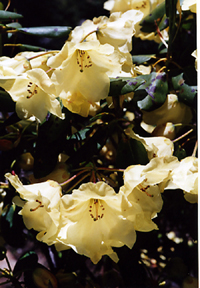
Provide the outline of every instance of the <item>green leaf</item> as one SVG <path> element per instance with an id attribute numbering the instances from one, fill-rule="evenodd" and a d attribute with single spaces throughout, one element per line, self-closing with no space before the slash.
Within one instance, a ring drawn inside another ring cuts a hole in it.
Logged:
<path id="1" fill-rule="evenodd" d="M 70 33 L 72 28 L 68 26 L 45 26 L 41 27 L 32 27 L 22 28 L 16 29 L 20 32 L 32 35 L 43 37 L 55 38 L 64 37 L 68 37 L 69 33 Z"/>
<path id="2" fill-rule="evenodd" d="M 165 2 L 159 4 L 152 12 L 143 19 L 140 21 L 139 25 L 141 25 L 142 26 L 141 31 L 143 32 L 147 32 L 147 33 L 156 31 L 157 26 L 156 28 L 155 21 L 157 24 L 157 25 L 159 24 L 165 13 Z"/>
<path id="3" fill-rule="evenodd" d="M 126 169 L 128 166 L 133 165 L 142 164 L 140 165 L 145 165 L 149 162 L 146 150 L 141 142 L 131 138 L 129 139 L 122 139 L 118 146 L 117 154 L 116 159 L 117 166 L 123 169 Z"/>
<path id="4" fill-rule="evenodd" d="M 132 59 L 133 63 L 139 65 L 150 60 L 151 58 L 152 60 L 152 56 L 155 56 L 155 54 L 152 54 L 148 55 L 136 55 L 132 56 Z"/>
<path id="5" fill-rule="evenodd" d="M 70 111 L 66 116 L 64 120 L 61 119 L 53 115 L 50 115 L 49 119 L 44 123 L 39 126 L 38 133 L 38 137 L 36 145 L 36 149 L 34 157 L 34 168 L 33 170 L 35 178 L 40 178 L 46 176 L 52 172 L 58 160 L 58 155 L 64 150 L 66 139 L 66 134 L 69 133 L 70 125 Z"/>
<path id="6" fill-rule="evenodd" d="M 5 91 L 0 89 L 0 103 L 1 111 L 10 112 L 16 111 L 15 110 L 15 103 L 12 99 L 10 95 Z"/>
<path id="7" fill-rule="evenodd" d="M 14 275 L 17 274 L 21 273 L 27 270 L 33 270 L 37 265 L 38 261 L 38 257 L 35 251 L 29 251 L 19 258 L 19 259 L 15 265 L 13 272 Z"/>
<path id="8" fill-rule="evenodd" d="M 144 80 L 136 77 L 137 78 L 127 77 L 121 77 L 117 78 L 111 78 L 110 81 L 110 88 L 109 95 L 112 96 L 116 96 L 123 95 L 128 93 L 133 92 L 143 83 L 144 83 Z"/>
<path id="9" fill-rule="evenodd" d="M 169 19 L 166 15 L 165 13 L 164 16 L 163 16 L 161 21 L 160 22 L 158 26 L 159 30 L 161 31 L 168 27 L 169 25 Z"/>
<path id="10" fill-rule="evenodd" d="M 18 29 L 16 28 L 20 28 L 23 26 L 18 22 L 13 22 L 6 24 L 6 26 L 8 29 L 13 28 Z"/>
<path id="11" fill-rule="evenodd" d="M 184 79 L 183 76 L 184 74 L 182 73 L 174 77 L 172 77 L 172 84 L 174 89 L 175 89 L 179 99 L 179 101 L 181 101 L 188 105 L 193 106 L 195 106 L 195 102 L 197 94 L 197 87 L 195 86 L 190 86 L 186 84 Z"/>
<path id="12" fill-rule="evenodd" d="M 164 72 L 160 73 L 153 72 L 148 75 L 142 75 L 139 77 L 143 77 L 146 82 L 146 83 L 143 84 L 136 90 L 145 89 L 147 93 L 147 96 L 143 99 L 137 102 L 139 108 L 147 111 L 152 110 L 161 106 L 165 101 L 167 96 L 168 90 L 168 84 L 166 79 L 166 75 Z"/>
<path id="13" fill-rule="evenodd" d="M 21 208 L 17 208 L 15 204 L 7 204 L 9 205 L 5 206 L 2 212 L 1 219 L 1 233 L 7 244 L 8 244 L 15 247 L 19 247 L 24 245 L 25 241 L 25 235 L 23 232 L 24 226 L 23 221 L 21 215 L 18 215 L 18 213 Z"/>
<path id="14" fill-rule="evenodd" d="M 1 10 L 0 11 L 0 21 L 10 21 L 12 19 L 17 19 L 22 18 L 24 17 L 20 14 L 19 14 L 12 12 Z"/>
<path id="15" fill-rule="evenodd" d="M 168 48 L 169 54 L 171 53 L 172 45 L 174 38 L 176 34 L 177 29 L 176 22 L 176 14 L 177 8 L 176 10 L 177 0 L 165 0 L 166 11 L 166 15 L 169 19 L 169 29 L 168 33 L 169 35 Z"/>
<path id="16" fill-rule="evenodd" d="M 94 130 L 96 130 L 92 137 L 91 137 L 87 140 L 85 142 L 77 151 L 75 151 L 67 161 L 66 164 L 70 165 L 73 168 L 75 168 L 79 163 L 87 161 L 91 161 L 95 154 L 99 153 L 98 152 L 102 147 L 105 143 L 110 133 L 109 134 L 110 131 L 108 125 L 97 125 L 100 126 Z"/>

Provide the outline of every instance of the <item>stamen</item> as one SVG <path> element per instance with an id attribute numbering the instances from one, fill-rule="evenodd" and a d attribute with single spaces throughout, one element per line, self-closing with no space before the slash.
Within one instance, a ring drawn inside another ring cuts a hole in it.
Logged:
<path id="1" fill-rule="evenodd" d="M 42 205 L 42 202 L 38 200 L 35 201 L 40 204 L 35 208 L 31 208 L 30 210 L 31 212 L 35 211 L 40 207 L 44 207 L 44 205 Z"/>
<path id="2" fill-rule="evenodd" d="M 28 89 L 27 88 L 27 92 L 30 94 L 25 98 L 29 99 L 34 95 L 38 93 L 37 87 L 38 89 L 38 87 L 35 83 L 34 86 L 32 82 L 28 82 L 30 83 L 26 86 L 31 89 Z M 32 89 L 30 88 L 34 88 Z"/>
<path id="3" fill-rule="evenodd" d="M 153 195 L 149 194 L 146 190 L 151 187 L 149 186 L 151 185 L 148 185 L 145 187 L 142 186 L 142 184 L 139 184 L 138 187 L 138 189 L 142 191 L 143 193 L 144 191 L 146 195 L 150 197 L 153 197 Z"/>
<path id="4" fill-rule="evenodd" d="M 100 212 L 105 210 L 105 209 L 103 205 L 104 204 L 101 204 L 99 199 L 91 199 L 92 203 L 93 204 L 89 206 L 90 217 L 94 220 L 92 221 L 96 221 L 103 218 L 104 215 L 105 214 Z"/>
<path id="5" fill-rule="evenodd" d="M 92 67 L 92 62 L 90 57 L 86 51 L 82 50 L 78 50 L 77 63 L 77 64 L 80 68 L 80 72 L 82 73 L 84 71 L 83 68 L 88 68 Z"/>

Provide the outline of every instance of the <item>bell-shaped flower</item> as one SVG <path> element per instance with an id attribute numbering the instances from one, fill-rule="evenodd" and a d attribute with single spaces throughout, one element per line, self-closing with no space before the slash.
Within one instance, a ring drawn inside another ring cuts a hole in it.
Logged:
<path id="1" fill-rule="evenodd" d="M 29 229 L 33 229 L 40 232 L 37 235 L 37 239 L 46 243 L 50 245 L 55 242 L 55 236 L 58 227 L 60 215 L 59 209 L 60 201 L 62 195 L 62 191 L 60 185 L 56 182 L 51 180 L 44 182 L 35 184 L 25 185 L 22 184 L 17 175 L 13 175 L 9 173 L 6 173 L 5 176 L 9 181 L 19 194 L 20 198 L 18 196 L 14 197 L 13 201 L 19 206 L 23 207 L 22 208 L 19 213 L 22 215 L 25 226 Z"/>
<path id="2" fill-rule="evenodd" d="M 148 158 L 151 159 L 155 157 L 159 157 L 172 156 L 174 150 L 174 146 L 173 142 L 169 139 L 165 137 L 160 136 L 156 137 L 142 137 L 135 133 L 132 129 L 128 128 L 127 130 L 126 128 L 126 134 L 130 136 L 129 137 L 141 142 L 144 146 L 147 151 Z"/>
<path id="3" fill-rule="evenodd" d="M 9 67 L 15 70 L 16 74 L 20 74 L 25 72 L 31 69 L 38 68 L 39 68 L 45 71 L 49 70 L 49 68 L 46 63 L 47 63 L 47 61 L 50 56 L 54 55 L 54 52 L 38 52 L 26 51 L 24 52 L 19 53 L 14 57 L 10 58 L 5 56 L 0 57 L 0 66 Z"/>
<path id="4" fill-rule="evenodd" d="M 162 106 L 152 111 L 142 111 L 143 115 L 143 122 L 150 125 L 156 126 L 167 123 L 168 122 L 172 122 L 173 124 L 180 123 L 186 124 L 190 123 L 190 122 L 192 118 L 192 112 L 190 107 L 183 103 L 178 101 L 178 99 L 177 95 L 173 94 L 168 94 L 166 100 Z"/>
<path id="5" fill-rule="evenodd" d="M 60 243 L 56 244 L 57 249 L 60 250 L 68 249 L 70 247 L 76 252 L 84 255 L 88 257 L 96 264 L 101 259 L 103 255 L 107 255 L 116 262 L 118 261 L 118 257 L 111 247 L 120 247 L 126 244 L 130 249 L 136 241 L 136 234 L 132 222 L 126 219 L 123 215 L 129 204 L 126 198 L 123 194 L 116 194 L 113 188 L 103 182 L 93 183 L 89 182 L 89 183 L 80 185 L 79 189 L 73 190 L 72 195 L 64 195 L 61 200 L 60 212 L 61 214 L 61 224 L 57 238 Z"/>
<path id="6" fill-rule="evenodd" d="M 0 67 L 0 87 L 4 88 L 10 95 L 16 104 L 16 111 L 19 118 L 24 119 L 30 118 L 31 116 L 35 116 L 39 122 L 43 121 L 47 115 L 48 111 L 57 116 L 63 118 L 60 104 L 55 95 L 55 88 L 52 82 L 46 73 L 42 69 L 38 68 L 33 69 L 19 75 L 10 67 Z"/>
<path id="7" fill-rule="evenodd" d="M 156 185 L 145 185 L 139 183 L 137 186 L 133 187 L 129 184 L 128 180 L 125 179 L 125 185 L 120 188 L 119 194 L 123 193 L 127 198 L 131 205 L 124 213 L 125 217 L 129 220 L 133 222 L 134 229 L 137 231 L 148 232 L 158 228 L 156 224 L 152 221 L 157 215 L 157 213 L 161 211 L 163 203 L 159 187 Z M 139 205 L 140 209 L 135 210 L 136 205 Z M 128 173 L 128 170 L 125 172 Z"/>
<path id="8" fill-rule="evenodd" d="M 173 170 L 171 174 L 171 179 L 166 188 L 167 189 L 182 189 L 184 192 L 184 196 L 187 201 L 191 203 L 195 203 L 198 202 L 198 159 L 195 157 L 191 156 L 185 158 L 181 160 L 178 166 L 174 169 Z"/>
<path id="9" fill-rule="evenodd" d="M 94 105 L 102 99 L 104 99 L 108 96 L 110 85 L 110 81 L 109 76 L 116 75 L 121 70 L 121 66 L 112 46 L 108 44 L 102 45 L 97 41 L 92 41 L 88 42 L 76 43 L 66 42 L 61 51 L 56 56 L 50 57 L 46 64 L 56 69 L 55 70 L 52 75 L 52 79 L 55 83 L 57 95 L 62 99 L 63 105 L 73 112 L 85 116 L 89 114 L 90 105 Z"/>
<path id="10" fill-rule="evenodd" d="M 124 172 L 124 185 L 120 189 L 120 193 L 123 192 L 129 201 L 132 205 L 139 204 L 141 208 L 141 212 L 136 214 L 132 208 L 127 209 L 126 215 L 127 219 L 132 220 L 134 224 L 134 228 L 139 231 L 150 231 L 154 229 L 157 229 L 157 225 L 151 220 L 158 215 L 156 214 L 161 211 L 163 203 L 161 193 L 169 180 L 171 175 L 171 171 L 177 167 L 178 167 L 179 163 L 178 159 L 173 156 L 169 157 L 158 157 L 151 159 L 147 165 L 133 165 L 128 167 Z"/>
<path id="11" fill-rule="evenodd" d="M 101 16 L 97 18 L 96 17 L 91 20 L 87 20 L 83 22 L 81 26 L 78 26 L 72 31 L 70 40 L 75 43 L 79 43 L 84 39 L 88 41 L 92 40 L 98 39 L 101 44 L 109 44 L 113 46 L 121 52 L 126 53 L 130 52 L 132 49 L 132 38 L 135 32 L 134 27 L 135 23 L 142 19 L 143 15 L 140 11 L 134 10 L 130 10 L 124 13 L 118 12 L 112 13 L 109 18 L 105 16 Z M 96 33 L 96 35 L 93 34 Z"/>
<path id="12" fill-rule="evenodd" d="M 109 0 L 104 3 L 104 9 L 105 9 L 110 11 L 110 13 L 117 12 L 125 12 L 129 10 L 133 9 L 141 11 L 144 15 L 144 17 L 150 13 L 151 3 L 151 1 L 149 0 L 143 0 L 145 1 L 137 0 Z"/>

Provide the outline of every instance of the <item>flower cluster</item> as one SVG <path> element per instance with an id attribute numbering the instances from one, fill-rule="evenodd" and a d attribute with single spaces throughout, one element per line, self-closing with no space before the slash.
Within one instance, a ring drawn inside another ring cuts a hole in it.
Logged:
<path id="1" fill-rule="evenodd" d="M 154 229 L 158 229 L 156 224 L 152 221 L 162 209 L 163 202 L 161 194 L 167 188 L 175 189 L 179 188 L 184 190 L 186 200 L 192 203 L 197 202 L 197 161 L 195 157 L 187 157 L 180 161 L 174 156 L 169 155 L 167 156 L 153 157 L 147 165 L 134 165 L 127 167 L 124 172 L 124 185 L 119 189 L 119 193 L 116 193 L 113 188 L 104 182 L 100 181 L 96 183 L 89 182 L 81 185 L 78 189 L 73 190 L 71 194 L 62 195 L 62 191 L 61 187 L 57 182 L 50 180 L 40 183 L 27 185 L 23 185 L 20 181 L 17 175 L 13 175 L 8 172 L 5 176 L 16 190 L 19 194 L 19 196 L 14 197 L 13 201 L 23 209 L 19 212 L 23 217 L 24 223 L 28 229 L 32 228 L 39 232 L 37 235 L 37 239 L 50 245 L 55 244 L 58 251 L 72 248 L 76 252 L 84 255 L 88 257 L 96 264 L 102 257 L 102 255 L 108 255 L 115 263 L 119 260 L 117 254 L 113 251 L 112 247 L 120 247 L 126 245 L 131 249 L 136 240 L 136 231 L 141 231 L 146 232 Z"/>
<path id="2" fill-rule="evenodd" d="M 11 205 L 16 205 L 27 229 L 37 231 L 36 239 L 50 246 L 54 244 L 57 251 L 72 249 L 77 253 L 89 258 L 96 265 L 104 255 L 108 255 L 114 262 L 118 262 L 117 248 L 125 246 L 132 249 L 140 232 L 149 232 L 160 228 L 158 219 L 167 193 L 179 191 L 183 201 L 188 205 L 198 202 L 198 169 L 196 131 L 196 100 L 197 90 L 193 76 L 197 71 L 197 51 L 193 45 L 187 49 L 189 59 L 181 66 L 182 59 L 187 57 L 178 55 L 176 47 L 182 39 L 178 33 L 191 29 L 186 33 L 189 40 L 196 11 L 196 1 L 173 4 L 169 9 L 165 0 L 109 0 L 104 2 L 104 9 L 110 11 L 110 16 L 101 16 L 85 20 L 68 33 L 68 37 L 61 49 L 35 52 L 29 51 L 21 52 L 12 57 L 0 56 L 0 104 L 4 103 L 3 96 L 7 102 L 0 113 L 0 159 L 7 160 L 2 176 L 6 178 L 5 183 L 1 182 L 0 190 L 5 188 Z M 134 44 L 144 40 L 153 40 L 157 48 L 156 53 L 147 53 L 143 55 L 134 55 Z M 9 156 L 2 153 L 12 150 Z M 174 16 L 167 17 L 174 9 Z M 13 198 L 13 190 L 9 184 L 16 190 Z"/>

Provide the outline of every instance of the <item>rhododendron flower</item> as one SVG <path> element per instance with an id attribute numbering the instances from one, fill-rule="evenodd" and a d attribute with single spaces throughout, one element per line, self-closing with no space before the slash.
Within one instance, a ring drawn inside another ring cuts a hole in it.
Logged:
<path id="1" fill-rule="evenodd" d="M 124 172 L 124 185 L 120 189 L 120 193 L 124 193 L 128 200 L 132 205 L 139 204 L 141 208 L 141 212 L 136 213 L 132 207 L 127 209 L 125 215 L 128 220 L 132 220 L 134 225 L 135 230 L 142 231 L 150 231 L 154 229 L 158 229 L 156 224 L 151 220 L 156 217 L 158 212 L 160 212 L 162 208 L 163 202 L 161 195 L 161 192 L 163 192 L 166 185 L 170 178 L 171 172 L 174 169 L 179 165 L 178 159 L 172 156 L 170 157 L 158 157 L 151 159 L 147 165 L 133 165 L 128 167 Z"/>
<path id="2" fill-rule="evenodd" d="M 70 195 L 65 195 L 62 197 L 60 209 L 61 217 L 61 224 L 57 239 L 57 240 L 61 242 L 56 244 L 57 250 L 62 250 L 67 249 L 70 247 L 76 252 L 84 255 L 88 257 L 96 264 L 101 259 L 103 255 L 108 255 L 113 261 L 118 262 L 118 255 L 113 251 L 112 247 L 120 247 L 126 244 L 130 249 L 136 241 L 136 234 L 132 222 L 126 219 L 123 215 L 124 211 L 130 205 L 123 194 L 116 194 L 113 188 L 103 182 L 83 184 Z M 137 205 L 136 205 L 136 210 L 141 208 Z"/>
<path id="3" fill-rule="evenodd" d="M 176 157 L 170 156 L 172 157 L 158 157 L 151 159 L 147 165 L 133 165 L 128 167 L 124 172 L 124 186 L 120 187 L 120 192 L 122 192 L 126 195 L 128 200 L 131 204 L 135 203 L 139 204 L 142 209 L 142 212 L 135 215 L 133 209 L 129 208 L 126 216 L 128 220 L 133 220 L 135 229 L 139 231 L 150 231 L 157 228 L 156 224 L 152 220 L 162 208 L 163 201 L 161 195 L 167 182 L 169 181 L 171 171 L 177 167 L 179 163 Z"/>
<path id="4" fill-rule="evenodd" d="M 184 11 L 189 10 L 194 13 L 196 13 L 197 0 L 184 0 L 182 4 L 182 10 Z"/>
<path id="5" fill-rule="evenodd" d="M 22 207 L 19 213 L 22 215 L 25 226 L 29 229 L 33 229 L 40 232 L 37 235 L 37 240 L 45 242 L 50 245 L 54 243 L 55 239 L 54 235 L 56 234 L 60 216 L 59 209 L 60 200 L 62 195 L 62 191 L 60 185 L 56 182 L 51 180 L 44 182 L 35 184 L 25 185 L 22 184 L 17 175 L 13 175 L 9 173 L 6 173 L 5 176 L 16 190 L 19 194 L 21 199 L 26 200 L 24 201 L 20 200 L 18 196 L 14 197 L 14 201 L 17 205 Z"/>
<path id="6" fill-rule="evenodd" d="M 130 10 L 124 13 L 116 12 L 111 14 L 109 18 L 105 16 L 101 16 L 97 18 L 96 17 L 91 20 L 87 20 L 83 22 L 81 26 L 78 26 L 72 31 L 70 39 L 72 42 L 77 43 L 81 42 L 84 38 L 87 41 L 95 40 L 98 39 L 101 44 L 109 44 L 113 46 L 118 50 L 124 53 L 129 53 L 132 49 L 132 38 L 135 32 L 134 28 L 134 24 L 142 19 L 143 13 L 136 10 Z"/>
<path id="7" fill-rule="evenodd" d="M 191 156 L 185 158 L 181 160 L 178 166 L 174 169 L 173 170 L 171 174 L 171 180 L 167 186 L 166 189 L 176 189 L 181 188 L 184 192 L 184 196 L 187 201 L 191 203 L 195 203 L 198 202 L 198 159 L 195 157 Z"/>
<path id="8" fill-rule="evenodd" d="M 20 74 L 25 72 L 31 69 L 38 68 L 40 68 L 45 71 L 49 70 L 49 68 L 46 63 L 49 57 L 53 55 L 54 55 L 54 53 L 48 52 L 38 52 L 27 51 L 19 53 L 14 57 L 12 58 L 4 56 L 0 57 L 0 66 L 6 67 L 5 66 L 12 68 L 13 69 L 14 69 L 17 74 Z"/>
<path id="9" fill-rule="evenodd" d="M 113 55 L 114 49 L 110 44 L 100 45 L 99 41 L 92 41 L 88 42 L 76 43 L 66 42 L 61 51 L 57 55 L 52 57 L 48 60 L 47 64 L 53 68 L 56 68 L 52 75 L 52 79 L 56 86 L 57 95 L 62 99 L 63 105 L 73 112 L 84 116 L 88 116 L 90 105 L 95 105 L 95 103 L 107 97 L 108 95 L 110 84 L 109 76 L 113 75 L 114 72 L 115 76 L 121 69 L 118 59 L 114 53 Z"/>
<path id="10" fill-rule="evenodd" d="M 162 106 L 152 111 L 142 111 L 143 115 L 143 121 L 144 123 L 152 125 L 157 126 L 164 123 L 171 122 L 174 124 L 178 123 L 189 124 L 192 118 L 192 112 L 190 107 L 183 103 L 178 101 L 178 96 L 174 94 L 168 94 L 166 100 Z"/>
<path id="11" fill-rule="evenodd" d="M 131 9 L 140 10 L 144 15 L 144 17 L 149 14 L 151 6 L 151 4 L 149 0 L 143 0 L 145 1 L 137 0 L 109 0 L 104 3 L 104 9 L 108 10 L 111 12 L 109 13 L 118 12 L 124 12 Z"/>
<path id="12" fill-rule="evenodd" d="M 19 118 L 24 119 L 30 118 L 31 116 L 35 116 L 39 122 L 42 122 L 45 118 L 48 112 L 48 111 L 57 116 L 63 118 L 60 104 L 55 95 L 55 88 L 52 82 L 46 73 L 42 69 L 38 68 L 33 69 L 19 75 L 11 68 L 7 67 L 0 67 L 0 87 L 4 88 L 10 95 L 16 104 L 16 111 Z"/>
<path id="13" fill-rule="evenodd" d="M 169 139 L 165 137 L 157 136 L 159 137 L 142 137 L 135 133 L 134 132 L 132 129 L 128 128 L 127 130 L 126 128 L 126 134 L 130 136 L 129 137 L 141 142 L 144 146 L 147 151 L 148 158 L 151 159 L 154 157 L 159 157 L 172 156 L 174 150 L 174 146 L 173 142 Z"/>

